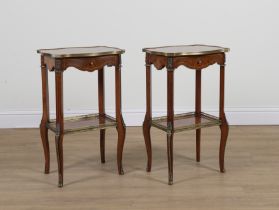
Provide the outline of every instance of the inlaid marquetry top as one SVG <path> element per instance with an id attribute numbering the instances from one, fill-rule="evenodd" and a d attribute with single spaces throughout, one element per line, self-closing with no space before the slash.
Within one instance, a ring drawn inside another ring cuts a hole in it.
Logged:
<path id="1" fill-rule="evenodd" d="M 202 55 L 227 52 L 229 51 L 229 48 L 225 48 L 217 46 L 203 45 L 198 44 L 194 45 L 185 45 L 169 46 L 150 48 L 143 48 L 143 52 L 145 52 L 151 54 L 167 56 L 172 56 L 191 55 Z"/>
<path id="2" fill-rule="evenodd" d="M 37 53 L 39 53 L 43 55 L 47 55 L 52 57 L 55 58 L 77 57 L 90 57 L 106 55 L 118 54 L 122 54 L 126 51 L 125 50 L 113 47 L 99 46 L 94 46 L 92 47 L 77 47 L 63 48 L 45 49 L 41 49 L 37 50 Z"/>

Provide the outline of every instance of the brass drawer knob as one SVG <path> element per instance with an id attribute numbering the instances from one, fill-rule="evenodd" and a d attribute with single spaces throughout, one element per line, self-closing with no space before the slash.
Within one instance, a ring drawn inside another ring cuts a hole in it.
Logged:
<path id="1" fill-rule="evenodd" d="M 90 61 L 90 65 L 93 66 L 94 64 L 93 60 L 91 63 Z"/>
<path id="2" fill-rule="evenodd" d="M 198 64 L 200 65 L 202 62 L 202 60 L 198 60 L 197 63 Z"/>

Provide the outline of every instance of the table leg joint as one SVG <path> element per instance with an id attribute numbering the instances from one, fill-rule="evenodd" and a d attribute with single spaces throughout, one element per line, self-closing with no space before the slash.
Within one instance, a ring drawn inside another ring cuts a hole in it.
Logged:
<path id="1" fill-rule="evenodd" d="M 167 134 L 170 135 L 174 133 L 174 130 L 173 123 L 169 122 L 167 124 Z"/>

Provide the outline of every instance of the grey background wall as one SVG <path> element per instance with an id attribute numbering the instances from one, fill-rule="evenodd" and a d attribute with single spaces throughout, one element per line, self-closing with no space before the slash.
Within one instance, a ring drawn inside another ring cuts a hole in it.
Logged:
<path id="1" fill-rule="evenodd" d="M 124 119 L 128 125 L 141 125 L 145 109 L 145 81 L 144 54 L 140 51 L 144 47 L 165 45 L 203 43 L 231 47 L 231 52 L 227 55 L 226 88 L 226 110 L 231 124 L 279 124 L 279 73 L 277 65 L 278 61 L 279 38 L 279 2 L 274 0 L 258 1 L 226 1 L 222 0 L 200 1 L 173 1 L 151 0 L 131 1 L 127 0 L 109 1 L 94 1 L 90 0 L 76 1 L 67 0 L 53 1 L 30 0 L 26 1 L 16 0 L 8 0 L 0 3 L 0 107 L 0 127 L 37 127 L 39 122 L 41 111 L 41 85 L 39 56 L 35 49 L 74 46 L 110 45 L 126 49 L 123 59 L 122 86 Z M 73 69 L 68 69 L 65 74 L 65 111 L 67 115 L 94 112 L 97 107 L 97 73 L 83 73 Z M 175 105 L 177 112 L 192 110 L 194 105 L 194 71 L 181 67 L 175 73 Z M 203 109 L 214 114 L 218 108 L 218 89 L 219 73 L 217 64 L 203 72 Z M 164 114 L 166 107 L 166 71 L 153 72 L 153 109 L 156 115 Z M 109 112 L 114 112 L 114 73 L 112 68 L 108 68 L 106 72 L 106 107 Z M 50 83 L 51 109 L 54 113 L 54 75 L 50 73 Z"/>

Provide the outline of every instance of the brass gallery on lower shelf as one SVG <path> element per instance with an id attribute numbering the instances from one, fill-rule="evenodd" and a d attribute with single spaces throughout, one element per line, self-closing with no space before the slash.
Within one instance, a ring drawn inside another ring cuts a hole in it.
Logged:
<path id="1" fill-rule="evenodd" d="M 176 114 L 174 117 L 174 128 L 173 132 L 179 132 L 187 130 L 198 129 L 205 127 L 209 127 L 214 126 L 221 125 L 221 121 L 220 119 L 216 117 L 203 112 L 198 116 L 196 116 L 195 112 L 192 112 L 188 113 Z M 162 122 L 166 122 L 167 120 L 167 116 L 162 116 L 164 117 L 158 117 L 152 118 L 152 126 L 153 126 L 166 132 L 168 132 L 168 127 L 161 124 Z M 186 125 L 184 125 L 177 127 L 175 125 L 175 121 L 181 119 L 188 119 L 190 118 L 197 118 L 201 120 L 203 118 L 207 120 L 208 122 L 195 123 Z"/>
<path id="2" fill-rule="evenodd" d="M 85 126 L 72 129 L 64 129 L 64 134 L 68 134 L 70 133 L 87 131 L 92 130 L 104 129 L 110 127 L 115 127 L 117 123 L 116 124 L 116 119 L 106 114 L 105 114 L 101 116 L 97 113 L 98 114 L 80 115 L 82 116 L 65 117 L 64 119 L 64 123 L 66 126 L 67 122 L 74 122 L 78 123 L 87 120 L 96 120 L 96 121 L 95 125 L 89 124 Z M 54 119 L 52 120 L 50 120 L 48 124 L 48 128 L 54 132 L 58 131 L 57 130 L 56 125 L 56 120 Z M 104 118 L 102 119 L 100 121 L 100 118 Z M 98 122 L 101 121 L 103 122 Z"/>

